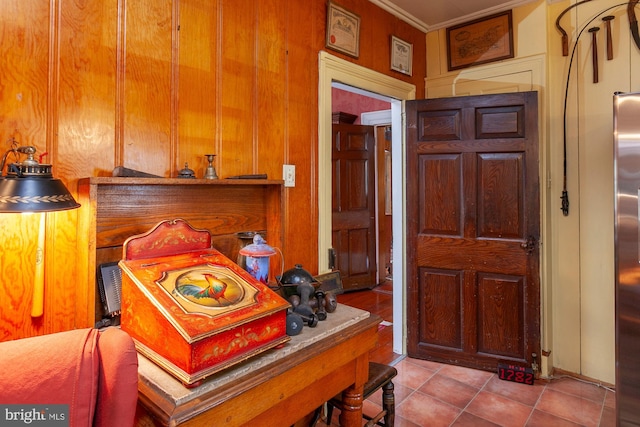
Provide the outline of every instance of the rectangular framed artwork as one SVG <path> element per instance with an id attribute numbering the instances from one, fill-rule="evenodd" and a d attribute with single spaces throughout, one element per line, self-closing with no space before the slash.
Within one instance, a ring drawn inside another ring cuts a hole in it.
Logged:
<path id="1" fill-rule="evenodd" d="M 391 36 L 391 69 L 408 75 L 412 75 L 412 65 L 413 45 L 395 36 Z"/>
<path id="2" fill-rule="evenodd" d="M 514 57 L 513 41 L 512 10 L 503 12 L 469 22 L 447 28 L 446 33 L 448 61 L 448 70 L 450 71 L 486 63 L 497 61 Z"/>
<path id="3" fill-rule="evenodd" d="M 360 18 L 357 14 L 353 13 L 334 3 L 330 2 L 327 9 L 326 38 L 326 47 L 356 58 L 359 58 L 359 42 Z"/>

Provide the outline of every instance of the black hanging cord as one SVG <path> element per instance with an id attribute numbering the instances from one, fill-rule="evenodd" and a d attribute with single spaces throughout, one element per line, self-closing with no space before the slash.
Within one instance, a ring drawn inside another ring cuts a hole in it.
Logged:
<path id="1" fill-rule="evenodd" d="M 577 35 L 575 44 L 574 44 L 570 58 L 565 91 L 563 113 L 563 189 L 561 198 L 562 202 L 561 208 L 564 216 L 568 216 L 569 212 L 569 203 L 567 187 L 567 111 L 568 95 L 572 65 L 579 39 L 585 30 L 589 27 L 591 23 L 604 14 L 615 8 L 623 6 L 627 4 L 627 2 L 611 6 L 598 13 L 583 26 Z M 575 3 L 574 7 L 584 2 Z"/>

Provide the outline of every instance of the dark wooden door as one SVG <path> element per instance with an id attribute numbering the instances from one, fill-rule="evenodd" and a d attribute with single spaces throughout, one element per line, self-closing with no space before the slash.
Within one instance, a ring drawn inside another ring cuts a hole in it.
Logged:
<path id="1" fill-rule="evenodd" d="M 392 214 L 391 205 L 392 201 L 391 146 L 391 126 L 378 126 L 375 128 L 376 136 L 376 144 L 377 190 L 377 242 L 378 256 L 377 260 L 378 272 L 378 284 L 383 283 L 392 276 L 392 259 L 391 255 L 393 238 L 392 227 Z"/>
<path id="2" fill-rule="evenodd" d="M 336 258 L 335 268 L 341 271 L 343 286 L 346 291 L 373 287 L 376 283 L 377 264 L 376 260 L 375 217 L 375 142 L 373 126 L 334 124 L 332 135 L 332 186 L 333 190 L 332 201 L 332 243 Z"/>
<path id="3" fill-rule="evenodd" d="M 533 362 L 533 353 L 540 355 L 539 258 L 539 192 L 537 92 L 522 92 L 506 94 L 412 101 L 406 104 L 407 142 L 407 217 L 408 354 L 412 357 L 434 360 L 494 371 L 499 363 L 527 366 Z"/>

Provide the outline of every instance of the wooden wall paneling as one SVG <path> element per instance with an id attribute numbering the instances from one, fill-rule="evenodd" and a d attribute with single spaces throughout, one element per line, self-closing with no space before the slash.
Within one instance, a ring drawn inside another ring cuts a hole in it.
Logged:
<path id="1" fill-rule="evenodd" d="M 372 8 L 368 0 L 343 0 L 339 3 L 347 9 L 361 16 L 360 56 L 356 59 L 332 50 L 328 50 L 332 54 L 346 60 L 376 71 L 416 85 L 416 95 L 418 99 L 424 97 L 426 63 L 424 54 L 426 50 L 426 35 L 422 32 L 401 21 L 389 13 L 378 8 Z M 393 27 L 393 34 L 414 45 L 413 75 L 409 76 L 390 70 L 390 49 L 383 46 L 390 46 L 390 31 Z M 324 48 L 324 42 L 320 48 Z"/>
<path id="2" fill-rule="evenodd" d="M 46 334 L 64 330 L 93 326 L 93 322 L 88 321 L 90 310 L 88 304 L 93 296 L 90 289 L 78 285 L 78 279 L 77 260 L 78 256 L 76 239 L 77 235 L 77 211 L 48 212 L 46 222 L 45 275 L 45 293 L 44 318 Z"/>
<path id="3" fill-rule="evenodd" d="M 171 125 L 172 117 L 171 86 L 173 69 L 172 64 L 172 2 L 168 0 L 142 0 L 126 3 L 125 26 L 126 41 L 125 78 L 124 86 L 125 96 L 123 108 L 124 122 L 124 166 L 134 169 L 162 176 L 171 176 L 172 170 L 170 139 L 172 129 Z"/>
<path id="4" fill-rule="evenodd" d="M 43 309 L 41 315 L 31 318 L 32 322 L 44 324 L 44 333 L 74 328 L 75 296 L 76 286 L 68 280 L 60 281 L 60 277 L 73 278 L 73 271 L 68 263 L 56 263 L 52 260 L 59 255 L 66 254 L 73 254 L 73 250 L 69 251 L 67 236 L 63 231 L 69 228 L 65 226 L 56 227 L 56 215 L 52 214 L 41 213 L 36 215 L 44 227 L 42 236 L 38 233 L 38 239 L 42 238 L 44 242 L 44 248 L 37 245 L 34 260 L 40 260 L 44 265 L 44 281 L 42 290 L 36 291 L 34 283 L 31 307 L 36 299 L 42 298 Z M 60 70 L 60 15 L 61 4 L 53 1 L 50 5 L 49 34 L 48 38 L 49 52 L 46 73 L 46 93 L 44 98 L 45 144 L 46 148 L 41 148 L 40 155 L 40 160 L 55 163 L 57 159 L 59 110 L 60 99 L 59 94 Z"/>
<path id="5" fill-rule="evenodd" d="M 370 4 L 369 0 L 352 0 L 352 5 L 350 6 L 350 10 L 357 11 L 356 13 L 361 17 L 360 40 L 360 53 L 358 59 L 353 61 L 368 68 L 372 68 L 372 64 L 375 62 L 374 58 L 378 55 L 380 50 L 384 49 L 384 44 L 380 45 L 375 45 L 373 44 L 377 30 L 375 23 L 372 20 L 372 8 L 366 5 Z"/>
<path id="6" fill-rule="evenodd" d="M 122 165 L 163 176 L 175 176 L 185 160 L 200 175 L 206 166 L 204 156 L 213 143 L 218 174 L 222 177 L 244 173 L 267 172 L 271 178 L 280 178 L 282 162 L 296 165 L 296 187 L 283 190 L 283 245 L 288 267 L 300 262 L 313 273 L 317 264 L 317 144 L 318 51 L 325 49 L 326 0 L 268 0 L 264 3 L 253 0 L 142 0 L 137 2 L 117 0 L 88 0 L 81 2 L 22 0 L 0 1 L 2 32 L 0 55 L 6 61 L 0 93 L 0 143 L 4 144 L 10 136 L 50 154 L 54 172 L 74 193 L 78 179 L 85 176 L 109 176 L 114 166 Z M 87 265 L 95 261 L 94 241 L 80 232 L 91 219 L 83 209 L 48 215 L 46 254 L 48 292 L 46 304 L 59 306 L 45 320 L 48 332 L 67 329 L 72 323 L 67 298 L 76 299 L 75 327 L 90 323 L 82 311 L 83 300 L 92 298 L 84 286 L 88 279 L 95 280 L 95 271 L 88 272 Z M 363 0 L 343 0 L 340 4 L 365 18 L 360 59 L 349 58 L 331 50 L 332 54 L 417 85 L 417 97 L 424 97 L 424 64 L 425 35 L 380 9 Z M 0 270 L 1 291 L 11 286 L 12 301 L 0 300 L 1 322 L 10 317 L 0 333 L 14 338 L 45 333 L 44 325 L 32 322 L 29 314 L 32 280 L 31 253 L 2 250 Z M 392 24 L 400 37 L 414 44 L 414 76 L 408 77 L 389 71 L 387 50 L 379 48 Z M 31 242 L 30 219 L 1 217 L 2 237 L 13 242 Z"/>
<path id="7" fill-rule="evenodd" d="M 426 61 L 421 53 L 426 51 L 426 38 L 424 34 L 412 27 L 404 25 L 397 25 L 395 33 L 398 37 L 412 44 L 413 48 L 412 75 L 410 76 L 391 70 L 391 75 L 397 78 L 416 85 L 416 98 L 420 99 L 426 96 L 424 76 L 426 75 Z"/>
<path id="8" fill-rule="evenodd" d="M 310 6 L 307 2 L 289 1 L 286 6 L 287 28 L 286 40 L 287 64 L 286 86 L 287 90 L 287 107 L 285 128 L 287 137 L 284 143 L 284 163 L 296 165 L 296 187 L 285 189 L 284 234 L 286 251 L 285 262 L 288 269 L 299 263 L 314 274 L 317 267 L 317 171 L 316 167 L 317 149 L 317 74 L 317 65 L 319 44 L 324 42 L 324 19 L 326 6 L 324 1 L 314 0 Z"/>
<path id="9" fill-rule="evenodd" d="M 38 223 L 38 215 L 12 214 L 0 214 L 0 240 L 2 247 L 0 254 L 0 341 L 12 339 L 18 336 L 31 336 L 45 334 L 45 326 L 41 319 L 34 322 L 30 316 L 34 277 Z"/>
<path id="10" fill-rule="evenodd" d="M 218 12 L 217 2 L 209 0 L 180 0 L 179 7 L 178 56 L 179 63 L 178 76 L 178 114 L 177 121 L 178 143 L 175 169 L 180 170 L 186 161 L 195 172 L 197 177 L 202 178 L 208 165 L 205 154 L 218 154 L 213 163 L 217 171 L 220 159 L 216 142 L 216 101 L 218 92 L 216 76 L 216 67 L 217 45 L 216 40 Z"/>
<path id="11" fill-rule="evenodd" d="M 264 0 L 257 3 L 257 34 L 256 79 L 257 89 L 256 104 L 257 110 L 256 125 L 256 156 L 253 168 L 253 173 L 267 173 L 270 179 L 282 179 L 282 164 L 284 164 L 284 151 L 285 127 L 281 125 L 286 122 L 286 105 L 287 99 L 286 76 L 286 16 L 280 8 L 281 0 Z"/>
<path id="12" fill-rule="evenodd" d="M 47 97 L 49 86 L 51 35 L 52 34 L 50 3 L 14 1 L 10 0 L 0 4 L 0 18 L 3 30 L 0 45 L 0 54 L 4 62 L 0 95 L 0 136 L 1 156 L 11 145 L 11 137 L 23 145 L 34 145 L 40 155 L 48 151 L 47 128 L 49 115 Z M 42 317 L 34 319 L 30 316 L 34 276 L 39 215 L 9 214 L 0 214 L 2 249 L 0 263 L 0 339 L 10 339 L 16 336 L 40 335 L 50 330 Z M 47 233 L 46 248 L 51 246 L 51 233 Z M 14 158 L 10 156 L 6 162 L 14 162 Z"/>
<path id="13" fill-rule="evenodd" d="M 59 38 L 57 63 L 59 71 L 57 94 L 55 150 L 55 174 L 64 177 L 76 177 L 94 175 L 111 175 L 115 164 L 114 154 L 115 150 L 116 52 L 116 33 L 118 10 L 117 0 L 106 0 L 102 2 L 87 2 L 80 4 L 73 2 L 60 2 Z"/>
<path id="14" fill-rule="evenodd" d="M 51 112 L 54 116 L 51 125 L 55 175 L 65 180 L 70 190 L 75 193 L 76 181 L 63 178 L 87 175 L 110 175 L 115 165 L 114 156 L 115 149 L 116 49 L 117 43 L 116 34 L 118 5 L 116 0 L 79 5 L 71 2 L 58 2 L 59 12 L 58 31 L 52 31 L 60 37 L 54 42 L 56 53 L 52 72 L 58 75 L 49 80 L 58 84 L 51 89 L 51 98 L 56 100 Z M 78 285 L 78 275 L 77 264 L 63 261 L 77 258 L 78 253 L 76 227 L 78 212 L 60 212 L 48 215 L 47 234 L 55 236 L 46 251 L 46 270 L 48 275 L 45 293 L 45 316 L 51 328 L 48 332 L 93 326 L 91 303 L 95 300 L 92 289 Z"/>
<path id="15" fill-rule="evenodd" d="M 2 112 L 0 140 L 3 149 L 1 155 L 10 145 L 8 138 L 13 137 L 23 145 L 34 145 L 40 154 L 47 151 L 46 134 L 47 81 L 49 69 L 49 57 L 50 17 L 49 2 L 27 2 L 20 0 L 8 0 L 0 2 L 0 19 L 3 27 L 0 51 L 3 59 L 2 86 L 0 93 L 0 112 Z"/>
<path id="16" fill-rule="evenodd" d="M 221 40 L 220 45 L 222 49 L 222 62 L 218 71 L 221 75 L 217 96 L 221 97 L 221 114 L 223 125 L 220 134 L 221 139 L 219 156 L 220 166 L 219 176 L 224 177 L 252 173 L 257 156 L 255 127 L 257 119 L 256 98 L 257 93 L 256 72 L 257 2 L 253 0 L 220 0 L 222 4 Z"/>
<path id="17" fill-rule="evenodd" d="M 390 51 L 391 35 L 396 35 L 395 24 L 397 20 L 391 19 L 385 19 L 385 11 L 379 8 L 369 8 L 369 17 L 371 24 L 371 52 L 372 56 L 371 60 L 372 68 L 380 70 L 390 69 Z"/>

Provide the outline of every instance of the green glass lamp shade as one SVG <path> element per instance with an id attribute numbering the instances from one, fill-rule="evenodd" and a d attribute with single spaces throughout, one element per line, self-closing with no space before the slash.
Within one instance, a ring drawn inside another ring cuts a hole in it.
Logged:
<path id="1" fill-rule="evenodd" d="M 29 212 L 47 212 L 74 209 L 80 207 L 63 183 L 58 179 L 53 178 L 51 171 L 51 165 L 40 164 L 36 165 L 12 164 L 6 176 L 0 177 L 0 213 Z"/>

